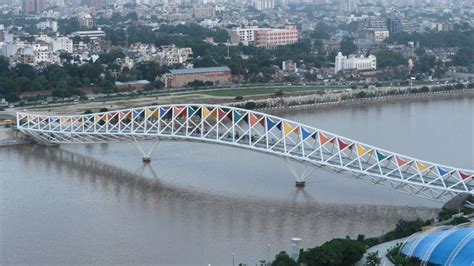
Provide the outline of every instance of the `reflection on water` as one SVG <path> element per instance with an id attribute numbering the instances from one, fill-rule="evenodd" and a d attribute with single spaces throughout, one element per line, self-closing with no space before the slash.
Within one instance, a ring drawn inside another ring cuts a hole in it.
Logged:
<path id="1" fill-rule="evenodd" d="M 360 233 L 371 235 L 378 234 L 392 226 L 399 218 L 412 219 L 418 217 L 427 218 L 433 215 L 434 209 L 423 208 L 357 204 L 353 205 L 316 203 L 310 194 L 303 190 L 294 189 L 290 201 L 259 200 L 208 193 L 163 183 L 151 164 L 145 164 L 133 170 L 126 170 L 77 153 L 57 148 L 48 148 L 37 145 L 1 149 L 0 169 L 8 169 L 16 175 L 2 176 L 2 221 L 1 242 L 2 258 L 8 263 L 120 263 L 189 264 L 229 264 L 232 252 L 237 252 L 237 260 L 251 264 L 266 257 L 266 244 L 271 243 L 272 253 L 289 248 L 289 238 L 297 236 L 303 238 L 303 246 L 314 246 L 334 237 L 355 236 Z M 22 169 L 25 173 L 19 174 L 12 169 Z M 146 171 L 148 177 L 142 176 Z"/>

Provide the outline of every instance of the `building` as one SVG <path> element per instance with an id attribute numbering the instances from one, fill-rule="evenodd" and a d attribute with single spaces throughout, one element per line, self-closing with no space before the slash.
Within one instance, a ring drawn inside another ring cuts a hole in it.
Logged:
<path id="1" fill-rule="evenodd" d="M 212 18 L 215 16 L 215 9 L 213 6 L 209 5 L 198 5 L 193 7 L 193 16 L 195 19 L 199 19 Z"/>
<path id="2" fill-rule="evenodd" d="M 39 13 L 43 11 L 47 8 L 46 0 L 22 0 L 22 12 L 25 14 L 35 13 Z"/>
<path id="3" fill-rule="evenodd" d="M 5 36 L 6 32 L 3 24 L 0 24 L 0 43 L 3 43 L 5 40 Z"/>
<path id="4" fill-rule="evenodd" d="M 275 6 L 275 0 L 253 0 L 252 2 L 252 6 L 256 9 L 262 11 L 260 10 L 264 10 L 273 9 Z"/>
<path id="5" fill-rule="evenodd" d="M 335 73 L 337 74 L 339 71 L 344 70 L 376 70 L 376 58 L 374 55 L 370 55 L 367 57 L 362 56 L 358 57 L 354 56 L 356 55 L 343 56 L 341 52 L 339 52 L 337 56 L 335 58 Z"/>
<path id="6" fill-rule="evenodd" d="M 122 82 L 116 81 L 115 83 L 115 87 L 120 90 L 122 91 L 131 90 L 143 90 L 146 86 L 150 84 L 151 83 L 147 80 L 137 80 L 135 81 Z"/>
<path id="7" fill-rule="evenodd" d="M 231 30 L 230 35 L 231 43 L 234 44 L 242 43 L 244 45 L 248 45 L 252 43 L 255 39 L 255 31 L 259 29 L 258 28 L 257 26 L 253 26 L 251 27 L 243 28 L 237 27 L 239 28 L 234 28 Z"/>
<path id="8" fill-rule="evenodd" d="M 188 47 L 178 48 L 174 45 L 169 45 L 171 46 L 162 46 L 160 47 L 158 52 L 157 53 L 157 60 L 159 64 L 163 65 L 167 65 L 169 66 L 177 64 L 185 64 L 192 56 L 193 55 L 192 48 Z"/>
<path id="9" fill-rule="evenodd" d="M 69 53 L 73 53 L 73 40 L 67 37 L 58 37 L 53 40 L 52 39 L 52 44 L 53 52 L 56 52 L 61 51 Z"/>
<path id="10" fill-rule="evenodd" d="M 40 22 L 36 25 L 38 29 L 43 30 L 49 29 L 54 32 L 57 32 L 58 30 L 58 25 L 57 21 L 53 20 L 45 20 L 47 21 L 42 21 Z"/>
<path id="11" fill-rule="evenodd" d="M 84 5 L 98 9 L 101 9 L 107 5 L 107 0 L 83 0 L 82 3 Z"/>
<path id="12" fill-rule="evenodd" d="M 343 0 L 343 8 L 344 12 L 348 13 L 349 14 L 353 12 L 356 9 L 357 5 L 357 0 Z"/>
<path id="13" fill-rule="evenodd" d="M 174 69 L 169 71 L 171 72 L 164 75 L 164 79 L 165 87 L 172 88 L 183 87 L 196 80 L 204 82 L 211 82 L 215 85 L 231 84 L 231 69 L 225 66 L 223 67 L 194 68 L 188 69 Z"/>
<path id="14" fill-rule="evenodd" d="M 369 28 L 365 30 L 367 35 L 367 39 L 368 39 L 370 43 L 375 44 L 381 43 L 382 42 L 389 37 L 389 31 L 385 29 L 385 30 L 376 29 L 372 28 Z"/>
<path id="15" fill-rule="evenodd" d="M 407 32 L 412 32 L 412 24 L 402 17 L 392 17 L 387 19 L 387 27 L 390 33 L 391 34 L 392 34 L 404 31 Z"/>
<path id="16" fill-rule="evenodd" d="M 33 45 L 33 49 L 35 58 L 35 64 L 44 63 L 51 63 L 52 59 L 51 56 L 52 52 L 50 49 L 50 45 L 46 43 L 37 43 Z"/>
<path id="17" fill-rule="evenodd" d="M 77 31 L 72 33 L 71 32 L 71 37 L 77 37 L 75 36 L 82 38 L 88 37 L 89 39 L 94 40 L 105 37 L 106 35 L 107 34 L 103 31 Z"/>
<path id="18" fill-rule="evenodd" d="M 234 44 L 242 43 L 244 45 L 253 45 L 259 47 L 275 47 L 275 46 L 292 44 L 298 42 L 299 32 L 297 28 L 293 25 L 287 25 L 284 29 L 266 28 L 259 28 L 255 26 L 244 28 L 233 28 L 230 33 L 231 43 Z"/>
<path id="19" fill-rule="evenodd" d="M 83 13 L 78 16 L 78 21 L 82 29 L 83 28 L 92 29 L 94 26 L 94 20 L 90 13 Z"/>
<path id="20" fill-rule="evenodd" d="M 298 42 L 299 34 L 298 30 L 295 26 L 291 25 L 292 26 L 286 26 L 285 29 L 271 29 L 269 28 L 259 29 L 254 32 L 255 37 L 253 45 L 257 47 L 264 47 L 268 48 L 282 45 L 286 45 L 293 44 Z"/>
<path id="21" fill-rule="evenodd" d="M 462 225 L 454 226 L 441 226 L 436 228 L 432 228 L 428 231 L 420 232 L 414 234 L 405 241 L 400 250 L 402 254 L 416 261 L 416 265 L 472 265 L 474 258 L 474 223 L 470 222 Z"/>

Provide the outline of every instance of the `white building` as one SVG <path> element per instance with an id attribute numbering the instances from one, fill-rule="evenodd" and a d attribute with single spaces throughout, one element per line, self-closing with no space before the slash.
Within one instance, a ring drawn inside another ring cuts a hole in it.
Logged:
<path id="1" fill-rule="evenodd" d="M 367 57 L 362 56 L 358 57 L 354 56 L 356 55 L 343 56 L 341 52 L 339 52 L 335 59 L 335 71 L 336 75 L 340 70 L 354 69 L 359 70 L 376 70 L 376 58 L 374 55 L 370 55 Z"/>
<path id="2" fill-rule="evenodd" d="M 252 27 L 240 28 L 240 27 L 232 29 L 230 34 L 231 38 L 231 43 L 236 44 L 241 43 L 244 45 L 248 45 L 255 40 L 255 32 L 258 28 L 258 26 L 250 26 Z"/>
<path id="3" fill-rule="evenodd" d="M 38 29 L 43 30 L 49 29 L 54 32 L 57 32 L 58 30 L 58 25 L 57 21 L 53 20 L 45 20 L 47 21 L 42 21 L 40 22 L 36 25 Z"/>
<path id="4" fill-rule="evenodd" d="M 383 41 L 389 37 L 389 31 L 387 30 L 372 29 L 368 28 L 370 29 L 366 29 L 367 37 L 370 43 L 375 44 L 383 42 Z"/>
<path id="5" fill-rule="evenodd" d="M 50 58 L 51 52 L 49 48 L 49 45 L 45 43 L 37 43 L 33 45 L 33 49 L 35 58 L 35 62 L 38 64 L 39 63 L 46 62 L 50 62 Z"/>
<path id="6" fill-rule="evenodd" d="M 70 38 L 66 37 L 56 37 L 52 42 L 53 53 L 54 52 L 63 51 L 71 54 L 72 52 L 73 54 L 73 42 Z"/>
<path id="7" fill-rule="evenodd" d="M 105 37 L 106 33 L 104 31 L 100 31 L 98 30 L 96 31 L 78 31 L 71 33 L 71 37 L 75 37 L 77 36 L 81 38 L 89 37 L 91 40 L 95 40 L 100 38 Z"/>
<path id="8" fill-rule="evenodd" d="M 192 48 L 188 47 L 178 48 L 176 48 L 174 44 L 169 46 L 161 46 L 158 53 L 157 54 L 157 60 L 159 64 L 164 65 L 168 65 L 168 66 L 176 64 L 185 64 L 191 57 L 193 55 Z"/>

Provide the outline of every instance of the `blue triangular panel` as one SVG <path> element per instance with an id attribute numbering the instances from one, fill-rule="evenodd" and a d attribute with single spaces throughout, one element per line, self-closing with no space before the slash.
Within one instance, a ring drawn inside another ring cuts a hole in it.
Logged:
<path id="1" fill-rule="evenodd" d="M 447 174 L 449 172 L 447 170 L 442 168 L 438 166 L 437 168 L 439 172 L 440 176 L 443 176 Z"/>
<path id="2" fill-rule="evenodd" d="M 308 132 L 305 128 L 304 130 L 304 127 L 301 127 L 301 129 L 303 140 L 304 140 L 309 137 L 314 135 L 316 134 L 312 133 Z"/>

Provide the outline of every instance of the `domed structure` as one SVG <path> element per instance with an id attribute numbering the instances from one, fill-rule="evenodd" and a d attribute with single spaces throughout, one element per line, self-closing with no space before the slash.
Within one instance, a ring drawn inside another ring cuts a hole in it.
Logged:
<path id="1" fill-rule="evenodd" d="M 414 234 L 406 240 L 401 250 L 401 253 L 407 256 L 416 258 L 423 262 L 438 265 L 470 265 L 474 263 L 474 223 L 453 227 L 449 226 L 439 227 L 433 230 L 431 230 Z"/>

